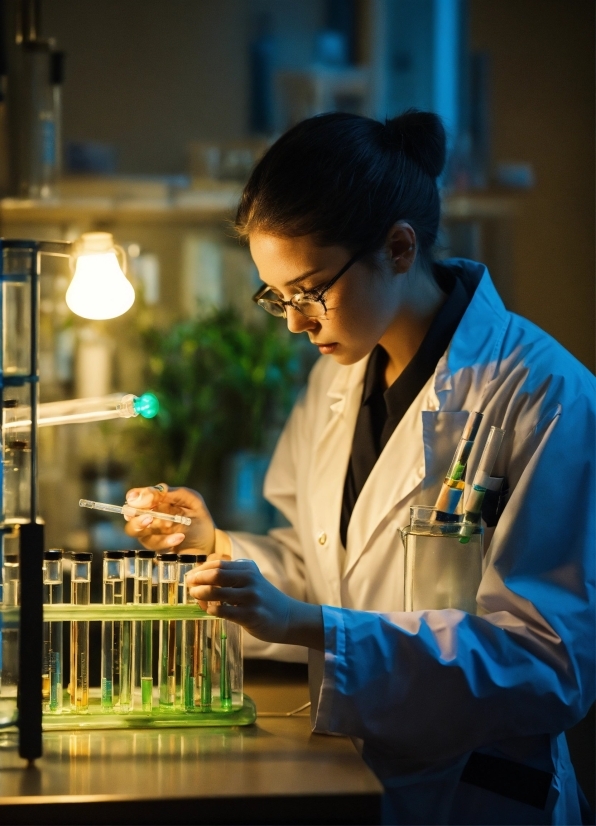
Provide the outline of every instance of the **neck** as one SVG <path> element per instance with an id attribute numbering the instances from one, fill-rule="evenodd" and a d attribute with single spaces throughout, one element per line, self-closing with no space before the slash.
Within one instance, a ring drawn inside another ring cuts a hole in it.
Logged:
<path id="1" fill-rule="evenodd" d="M 389 355 L 385 373 L 385 380 L 387 388 L 395 381 L 407 366 L 418 350 L 432 322 L 446 299 L 445 295 L 438 286 L 430 271 L 419 266 L 408 271 L 404 276 L 401 298 L 396 315 L 379 342 Z"/>

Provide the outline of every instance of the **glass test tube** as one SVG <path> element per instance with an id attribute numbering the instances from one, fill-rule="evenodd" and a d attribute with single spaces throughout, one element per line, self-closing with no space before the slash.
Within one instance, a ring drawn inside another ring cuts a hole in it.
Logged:
<path id="1" fill-rule="evenodd" d="M 185 693 L 186 689 L 185 678 L 185 653 L 184 649 L 185 639 L 185 627 L 187 623 L 184 621 L 177 621 L 176 646 L 176 705 L 185 708 Z M 186 576 L 192 569 L 196 563 L 196 554 L 178 554 L 178 603 L 182 604 L 187 602 Z"/>
<path id="2" fill-rule="evenodd" d="M 232 693 L 230 673 L 230 665 L 228 653 L 228 621 L 222 619 L 217 621 L 217 632 L 219 640 L 220 652 L 220 705 L 223 710 L 231 710 L 232 706 Z"/>
<path id="3" fill-rule="evenodd" d="M 472 488 L 465 504 L 464 511 L 464 519 L 460 532 L 461 536 L 460 541 L 464 544 L 468 542 L 476 527 L 481 521 L 481 512 L 485 494 L 495 481 L 491 479 L 491 474 L 505 435 L 505 430 L 491 426 L 473 481 Z M 499 488 L 502 480 L 496 480 Z"/>
<path id="4" fill-rule="evenodd" d="M 89 705 L 89 673 L 88 669 L 89 647 L 89 621 L 72 621 L 71 626 L 71 656 L 70 699 L 71 711 L 78 713 L 87 713 Z M 90 605 L 91 564 L 93 554 L 85 552 L 72 553 L 71 582 L 71 604 L 76 605 Z"/>
<path id="5" fill-rule="evenodd" d="M 101 703 L 102 711 L 111 711 L 120 705 L 120 689 L 121 669 L 123 657 L 122 644 L 122 622 L 118 621 L 102 622 L 101 694 Z M 124 605 L 124 555 L 122 551 L 105 551 L 103 562 L 103 605 Z"/>
<path id="6" fill-rule="evenodd" d="M 159 704 L 161 710 L 174 710 L 176 698 L 176 639 L 177 625 L 176 620 L 166 620 L 160 622 L 159 649 L 159 670 L 158 674 Z M 176 553 L 161 553 L 157 555 L 158 565 L 158 603 L 166 605 L 176 605 L 178 594 L 178 558 Z"/>
<path id="7" fill-rule="evenodd" d="M 121 622 L 121 649 L 122 653 L 120 679 L 120 712 L 129 712 L 132 707 L 134 655 L 133 640 L 133 622 L 127 620 Z M 132 550 L 124 550 L 124 603 L 129 606 L 134 603 L 136 552 Z"/>
<path id="8" fill-rule="evenodd" d="M 44 641 L 42 665 L 42 695 L 43 711 L 47 713 L 61 713 L 63 706 L 63 622 L 44 622 Z M 44 552 L 43 571 L 43 594 L 44 604 L 63 604 L 63 549 L 51 549 Z"/>
<path id="9" fill-rule="evenodd" d="M 140 687 L 142 712 L 152 712 L 153 682 L 152 657 L 152 620 L 135 621 L 135 673 L 139 675 L 135 679 L 135 685 Z M 135 585 L 134 600 L 135 604 L 150 604 L 152 600 L 152 584 L 153 562 L 155 552 L 147 550 L 140 550 L 136 552 L 135 569 Z"/>
<path id="10" fill-rule="evenodd" d="M 0 668 L 1 666 L 0 695 L 1 700 L 8 699 L 12 702 L 16 701 L 18 682 L 19 637 L 18 628 L 3 628 L 1 635 Z M 19 538 L 16 531 L 11 535 L 2 537 L 3 541 L 2 588 L 3 597 L 2 601 L 5 606 L 18 606 L 20 602 L 20 570 L 18 546 Z"/>
<path id="11" fill-rule="evenodd" d="M 456 513 L 465 485 L 464 475 L 467 463 L 484 414 L 473 410 L 469 415 L 450 466 L 443 483 L 435 505 L 435 509 L 446 513 Z"/>
<path id="12" fill-rule="evenodd" d="M 182 624 L 181 680 L 182 684 L 181 695 L 181 704 L 186 711 L 192 711 L 200 709 L 200 628 L 201 620 L 186 620 Z M 206 560 L 206 556 L 199 555 L 179 554 L 180 568 L 184 568 L 184 572 L 180 576 L 180 600 L 185 604 L 195 602 L 188 593 L 185 581 L 186 574 L 195 567 Z"/>

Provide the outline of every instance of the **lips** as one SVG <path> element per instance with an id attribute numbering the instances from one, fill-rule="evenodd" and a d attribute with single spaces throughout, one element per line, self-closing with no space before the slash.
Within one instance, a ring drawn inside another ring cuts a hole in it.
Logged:
<path id="1" fill-rule="evenodd" d="M 315 342 L 315 343 L 319 350 L 321 354 L 330 354 L 334 352 L 338 345 L 338 343 L 336 342 L 325 344 Z"/>

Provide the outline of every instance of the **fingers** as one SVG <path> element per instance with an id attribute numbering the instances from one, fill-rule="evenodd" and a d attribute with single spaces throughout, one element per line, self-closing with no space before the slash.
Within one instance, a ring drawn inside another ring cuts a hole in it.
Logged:
<path id="1" fill-rule="evenodd" d="M 158 504 L 163 501 L 164 495 L 168 493 L 168 486 L 164 482 L 157 485 L 148 487 L 130 489 L 126 494 L 126 503 L 134 507 L 148 509 L 157 508 Z"/>
<path id="2" fill-rule="evenodd" d="M 249 560 L 226 560 L 219 557 L 211 556 L 205 563 L 187 574 L 186 580 L 189 587 L 201 585 L 207 585 L 231 587 L 243 587 L 254 581 L 255 575 L 259 573 L 256 564 Z"/>
<path id="3" fill-rule="evenodd" d="M 189 592 L 191 596 L 201 603 L 206 602 L 223 602 L 228 604 L 237 605 L 245 604 L 250 601 L 251 593 L 245 589 L 237 587 L 220 587 L 209 585 L 199 585 L 191 588 Z"/>

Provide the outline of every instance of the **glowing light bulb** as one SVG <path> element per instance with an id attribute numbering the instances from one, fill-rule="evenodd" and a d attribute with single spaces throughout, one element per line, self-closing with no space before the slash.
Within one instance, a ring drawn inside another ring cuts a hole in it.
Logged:
<path id="1" fill-rule="evenodd" d="M 87 233 L 82 236 L 76 260 L 75 272 L 66 294 L 66 303 L 73 312 L 82 317 L 95 320 L 115 318 L 126 312 L 134 304 L 135 296 L 132 284 L 127 280 L 117 257 L 111 233 Z"/>

